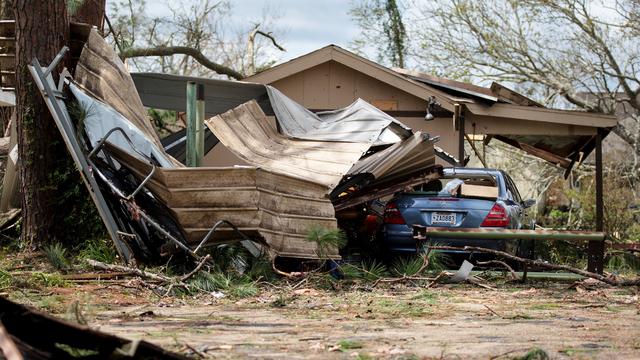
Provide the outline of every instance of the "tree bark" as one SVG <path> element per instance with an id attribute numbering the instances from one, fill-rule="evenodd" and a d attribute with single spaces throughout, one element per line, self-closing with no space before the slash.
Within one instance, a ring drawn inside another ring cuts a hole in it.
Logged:
<path id="1" fill-rule="evenodd" d="M 68 41 L 69 31 L 66 0 L 12 0 L 16 25 L 16 83 L 18 151 L 20 162 L 19 170 L 23 212 L 22 241 L 31 247 L 55 239 L 57 229 L 55 216 L 61 209 L 56 209 L 55 198 L 57 188 L 52 175 L 56 172 L 56 160 L 65 155 L 60 136 L 53 120 L 33 82 L 27 67 L 35 56 L 43 65 L 50 63 L 59 51 Z M 62 63 L 58 69 L 54 70 L 55 76 L 62 67 Z"/>
<path id="2" fill-rule="evenodd" d="M 96 26 L 102 34 L 104 30 L 104 18 L 105 14 L 106 0 L 83 0 L 78 6 L 75 11 L 71 16 L 72 21 L 75 22 L 90 24 Z"/>

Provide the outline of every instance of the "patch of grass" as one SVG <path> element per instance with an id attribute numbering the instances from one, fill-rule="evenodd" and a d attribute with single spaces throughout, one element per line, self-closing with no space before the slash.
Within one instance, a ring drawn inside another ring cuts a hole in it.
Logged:
<path id="1" fill-rule="evenodd" d="M 13 280 L 14 282 L 13 276 L 8 272 L 2 269 L 0 269 L 0 290 L 2 290 L 9 287 L 13 285 Z"/>
<path id="2" fill-rule="evenodd" d="M 575 348 L 569 347 L 559 350 L 558 352 L 562 353 L 570 357 L 572 357 L 577 356 L 582 353 L 582 354 L 592 352 L 594 352 L 594 349 L 589 349 Z"/>
<path id="3" fill-rule="evenodd" d="M 447 269 L 451 266 L 452 262 L 451 257 L 445 253 L 440 251 L 432 250 L 427 253 L 427 257 L 429 262 L 427 269 L 434 272 L 439 272 Z M 442 244 L 434 243 L 429 246 L 439 246 Z"/>
<path id="4" fill-rule="evenodd" d="M 69 262 L 67 256 L 67 251 L 65 247 L 60 243 L 53 243 L 45 246 L 43 250 L 49 263 L 51 264 L 54 269 L 59 270 L 63 270 L 69 267 Z"/>
<path id="5" fill-rule="evenodd" d="M 399 276 L 413 276 L 417 274 L 421 269 L 424 263 L 424 259 L 421 257 L 412 256 L 414 257 L 400 257 L 396 258 L 392 264 L 390 269 L 393 274 Z"/>
<path id="6" fill-rule="evenodd" d="M 234 285 L 230 290 L 231 295 L 241 298 L 254 296 L 258 294 L 258 290 L 257 286 L 253 283 L 241 283 Z"/>
<path id="7" fill-rule="evenodd" d="M 206 272 L 200 272 L 189 282 L 190 292 L 196 293 L 201 292 L 207 292 L 220 291 L 232 296 L 241 298 L 244 297 L 254 296 L 258 294 L 258 289 L 255 283 L 248 276 L 242 276 L 238 277 L 231 274 L 227 274 L 220 272 L 214 272 L 210 273 Z"/>
<path id="8" fill-rule="evenodd" d="M 618 313 L 622 311 L 622 307 L 611 305 L 607 305 L 605 308 L 607 311 L 615 313 Z"/>
<path id="9" fill-rule="evenodd" d="M 374 308 L 373 311 L 375 313 L 395 316 L 410 317 L 420 317 L 430 312 L 429 310 L 424 307 L 424 304 L 420 303 L 416 303 L 399 300 L 390 300 L 384 299 L 373 303 Z"/>
<path id="10" fill-rule="evenodd" d="M 381 262 L 374 260 L 370 260 L 372 261 L 367 261 L 363 262 L 361 268 L 363 272 L 363 275 L 366 280 L 376 280 L 380 278 L 384 277 L 388 275 L 388 271 L 385 265 Z"/>
<path id="11" fill-rule="evenodd" d="M 275 278 L 275 272 L 273 271 L 271 261 L 267 255 L 263 255 L 252 259 L 250 266 L 245 275 L 254 280 L 261 279 L 270 280 Z"/>
<path id="12" fill-rule="evenodd" d="M 540 348 L 534 347 L 522 356 L 514 357 L 513 360 L 546 360 L 550 359 L 548 353 L 544 350 Z"/>
<path id="13" fill-rule="evenodd" d="M 345 340 L 340 340 L 337 344 L 339 347 L 341 351 L 343 351 L 355 349 L 360 349 L 363 347 L 362 343 L 354 340 L 344 339 Z"/>
<path id="14" fill-rule="evenodd" d="M 111 241 L 107 239 L 93 239 L 85 242 L 82 246 L 78 254 L 78 258 L 83 259 L 91 259 L 99 261 L 105 263 L 115 263 L 117 258 L 117 253 Z"/>
<path id="15" fill-rule="evenodd" d="M 48 287 L 66 287 L 68 284 L 64 279 L 61 274 L 57 273 L 51 273 L 35 272 L 31 274 L 31 275 L 28 281 L 29 285 Z"/>
<path id="16" fill-rule="evenodd" d="M 530 307 L 531 310 L 549 310 L 556 309 L 560 307 L 560 305 L 553 303 L 538 303 L 540 304 L 535 304 Z"/>
<path id="17" fill-rule="evenodd" d="M 433 305 L 437 304 L 437 300 L 438 294 L 432 291 L 426 290 L 422 290 L 417 294 L 411 297 L 411 300 L 420 300 L 428 302 L 426 303 L 432 305 Z"/>
<path id="18" fill-rule="evenodd" d="M 42 298 L 38 301 L 36 305 L 41 309 L 46 310 L 50 312 L 54 312 L 63 311 L 62 306 L 64 302 L 64 297 L 60 295 L 55 295 L 51 296 L 47 296 Z"/>
<path id="19" fill-rule="evenodd" d="M 361 279 L 367 281 L 374 281 L 381 278 L 386 277 L 389 273 L 386 267 L 383 263 L 373 259 L 373 260 L 361 262 L 359 265 L 349 264 L 342 265 L 340 269 L 345 279 Z"/>
<path id="20" fill-rule="evenodd" d="M 530 320 L 535 318 L 532 316 L 531 315 L 518 313 L 519 314 L 507 315 L 509 316 L 504 316 L 505 319 L 514 320 Z"/>

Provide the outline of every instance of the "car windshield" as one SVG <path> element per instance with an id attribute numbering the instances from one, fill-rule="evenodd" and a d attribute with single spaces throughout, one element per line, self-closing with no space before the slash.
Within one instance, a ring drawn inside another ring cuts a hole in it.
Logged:
<path id="1" fill-rule="evenodd" d="M 414 186 L 413 191 L 406 192 L 406 194 L 430 197 L 450 197 L 473 198 L 479 198 L 496 199 L 498 196 L 498 185 L 496 179 L 492 176 L 488 175 L 476 176 L 463 176 L 459 174 L 456 176 L 446 177 L 438 179 L 432 180 L 426 183 Z"/>

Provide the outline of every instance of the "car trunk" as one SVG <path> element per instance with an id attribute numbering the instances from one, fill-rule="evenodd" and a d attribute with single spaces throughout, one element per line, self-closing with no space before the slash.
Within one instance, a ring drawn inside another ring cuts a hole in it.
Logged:
<path id="1" fill-rule="evenodd" d="M 426 226 L 430 226 L 460 228 L 475 228 L 479 227 L 495 203 L 495 200 L 485 199 L 458 198 L 450 197 L 419 197 L 415 196 L 409 197 L 401 197 L 396 202 L 399 210 L 408 225 L 418 224 Z"/>

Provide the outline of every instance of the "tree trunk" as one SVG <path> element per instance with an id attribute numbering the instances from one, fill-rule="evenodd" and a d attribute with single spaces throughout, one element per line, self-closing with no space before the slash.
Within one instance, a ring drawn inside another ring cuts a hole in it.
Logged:
<path id="1" fill-rule="evenodd" d="M 75 10 L 73 14 L 71 14 L 71 18 L 73 22 L 85 23 L 90 24 L 96 26 L 102 34 L 104 30 L 104 18 L 105 14 L 106 0 L 83 0 L 78 6 Z"/>
<path id="2" fill-rule="evenodd" d="M 16 23 L 16 82 L 18 151 L 20 163 L 19 169 L 23 219 L 22 230 L 22 240 L 25 245 L 34 246 L 57 238 L 56 216 L 63 209 L 57 209 L 55 200 L 57 189 L 55 179 L 57 159 L 66 155 L 58 130 L 31 77 L 27 67 L 35 56 L 44 65 L 48 65 L 59 51 L 68 42 L 69 30 L 66 0 L 13 0 L 13 6 Z M 54 72 L 54 78 L 62 67 L 62 63 Z"/>

